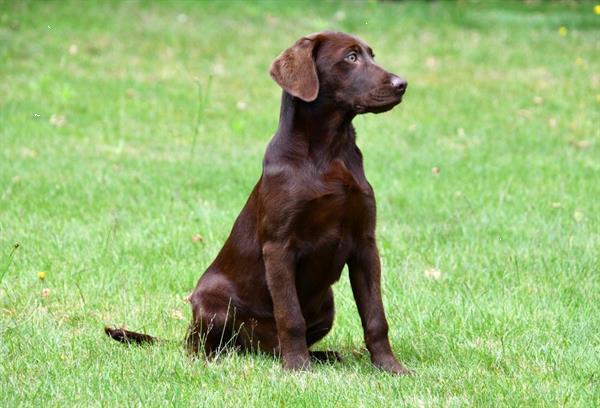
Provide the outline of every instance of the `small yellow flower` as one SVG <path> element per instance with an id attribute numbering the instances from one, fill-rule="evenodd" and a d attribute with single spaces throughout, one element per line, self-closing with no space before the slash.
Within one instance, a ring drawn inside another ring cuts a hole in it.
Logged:
<path id="1" fill-rule="evenodd" d="M 600 4 L 596 4 L 598 5 L 595 5 L 593 10 L 596 15 L 600 15 Z"/>
<path id="2" fill-rule="evenodd" d="M 565 37 L 567 35 L 568 31 L 568 29 L 566 27 L 562 26 L 559 29 L 559 34 L 561 37 Z"/>
<path id="3" fill-rule="evenodd" d="M 45 279 L 46 275 L 47 274 L 43 271 L 39 271 L 41 272 L 38 272 L 38 278 L 43 281 Z"/>
<path id="4" fill-rule="evenodd" d="M 576 65 L 581 66 L 585 65 L 585 60 L 583 58 L 579 57 L 575 60 Z"/>

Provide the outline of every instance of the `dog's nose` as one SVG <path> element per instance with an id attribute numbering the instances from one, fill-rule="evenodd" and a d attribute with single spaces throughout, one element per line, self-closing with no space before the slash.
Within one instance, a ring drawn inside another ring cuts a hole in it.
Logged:
<path id="1" fill-rule="evenodd" d="M 407 86 L 407 81 L 402 78 L 396 76 L 392 76 L 391 81 L 391 85 L 398 90 L 403 93 L 406 90 Z"/>

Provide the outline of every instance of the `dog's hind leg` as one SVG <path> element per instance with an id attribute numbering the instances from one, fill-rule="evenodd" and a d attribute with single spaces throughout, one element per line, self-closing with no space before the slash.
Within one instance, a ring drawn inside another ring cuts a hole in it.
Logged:
<path id="1" fill-rule="evenodd" d="M 307 344 L 309 347 L 319 341 L 329 333 L 333 325 L 335 311 L 333 295 L 331 288 L 330 288 L 321 310 L 321 318 L 319 322 L 308 327 L 306 336 Z M 328 350 L 326 351 L 309 351 L 309 355 L 312 360 L 318 362 L 338 362 L 342 360 L 340 354 L 337 352 Z"/>
<path id="2" fill-rule="evenodd" d="M 323 338 L 331 329 L 333 321 L 333 317 L 331 320 L 325 321 L 318 324 L 307 329 L 307 344 L 310 346 Z M 311 351 L 309 351 L 310 360 L 323 363 L 340 362 L 342 359 L 339 353 L 335 351 L 327 350 Z"/>
<path id="3" fill-rule="evenodd" d="M 197 313 L 194 310 L 194 318 L 188 330 L 186 341 L 187 349 L 190 355 L 196 355 L 202 350 L 206 357 L 213 357 L 224 350 L 235 346 L 235 334 L 233 328 L 233 320 L 229 319 L 226 313 Z"/>

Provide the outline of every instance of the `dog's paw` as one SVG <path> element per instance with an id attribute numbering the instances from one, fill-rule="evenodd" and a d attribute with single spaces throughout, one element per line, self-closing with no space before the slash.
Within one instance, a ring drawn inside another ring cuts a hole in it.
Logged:
<path id="1" fill-rule="evenodd" d="M 395 375 L 414 375 L 414 371 L 411 370 L 405 367 L 392 356 L 388 356 L 381 358 L 373 359 L 373 365 L 379 369 Z"/>
<path id="2" fill-rule="evenodd" d="M 283 357 L 283 366 L 284 370 L 289 371 L 295 371 L 306 370 L 310 369 L 311 365 L 310 360 L 308 353 L 306 354 L 295 354 L 287 355 Z"/>

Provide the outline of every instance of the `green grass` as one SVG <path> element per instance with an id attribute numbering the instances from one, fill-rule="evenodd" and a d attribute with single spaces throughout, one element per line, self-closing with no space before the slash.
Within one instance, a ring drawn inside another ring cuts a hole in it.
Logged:
<path id="1" fill-rule="evenodd" d="M 600 18 L 593 12 L 594 3 L 559 2 L 497 3 L 403 2 L 363 3 L 37 2 L 0 0 L 0 406 L 32 405 L 325 406 L 596 406 L 600 405 Z M 391 113 L 358 117 L 355 122 L 367 172 L 378 199 L 378 239 L 382 256 L 384 297 L 395 353 L 417 375 L 402 379 L 375 371 L 370 365 L 346 273 L 335 287 L 337 314 L 334 329 L 318 347 L 340 350 L 346 361 L 298 374 L 283 373 L 279 362 L 265 356 L 225 355 L 214 362 L 190 361 L 180 347 L 191 311 L 184 299 L 221 246 L 261 171 L 262 153 L 277 124 L 280 90 L 266 72 L 272 59 L 302 35 L 325 29 L 349 31 L 371 43 L 381 65 L 409 79 L 406 101 Z M 104 324 L 124 325 L 178 341 L 154 347 L 127 348 L 110 341 L 101 333 Z"/>

